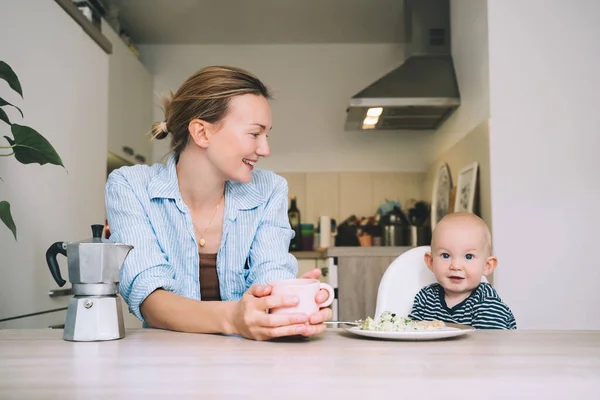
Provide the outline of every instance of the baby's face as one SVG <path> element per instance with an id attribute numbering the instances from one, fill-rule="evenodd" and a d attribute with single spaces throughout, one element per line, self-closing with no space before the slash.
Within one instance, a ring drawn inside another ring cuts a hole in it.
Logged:
<path id="1" fill-rule="evenodd" d="M 479 225 L 467 220 L 454 220 L 436 227 L 435 237 L 432 249 L 431 258 L 428 263 L 437 280 L 447 293 L 459 294 L 470 292 L 478 286 L 483 275 L 488 275 L 492 269 L 487 261 L 490 256 L 489 246 L 486 240 L 485 230 Z"/>

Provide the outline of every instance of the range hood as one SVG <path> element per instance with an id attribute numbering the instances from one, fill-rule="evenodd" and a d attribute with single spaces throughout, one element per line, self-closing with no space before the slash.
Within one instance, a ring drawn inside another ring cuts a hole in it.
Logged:
<path id="1" fill-rule="evenodd" d="M 404 63 L 362 90 L 349 100 L 345 130 L 435 130 L 449 117 L 460 104 L 460 96 L 450 48 L 450 35 L 449 0 L 404 0 L 403 17 L 408 42 L 405 46 L 406 59 Z"/>

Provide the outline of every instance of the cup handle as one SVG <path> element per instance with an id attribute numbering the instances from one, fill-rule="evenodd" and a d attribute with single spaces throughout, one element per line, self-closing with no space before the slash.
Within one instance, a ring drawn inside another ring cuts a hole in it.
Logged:
<path id="1" fill-rule="evenodd" d="M 333 303 L 334 297 L 335 296 L 333 287 L 328 284 L 324 283 L 320 283 L 320 288 L 318 289 L 324 289 L 328 291 L 329 292 L 329 296 L 326 301 L 318 305 L 321 308 L 327 307 Z"/>

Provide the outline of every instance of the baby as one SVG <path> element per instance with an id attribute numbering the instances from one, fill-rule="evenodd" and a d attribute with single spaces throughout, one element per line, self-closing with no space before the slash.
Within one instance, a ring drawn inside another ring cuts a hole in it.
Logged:
<path id="1" fill-rule="evenodd" d="M 417 293 L 409 318 L 416 320 L 436 320 L 473 326 L 478 329 L 516 329 L 516 322 L 510 308 L 504 303 L 490 284 L 481 282 L 481 278 L 492 273 L 497 264 L 497 259 L 491 253 L 491 234 L 485 222 L 474 214 L 461 212 L 446 215 L 436 226 L 433 233 L 430 252 L 425 255 L 425 261 L 428 267 L 435 275 L 437 282 L 422 289 Z"/>

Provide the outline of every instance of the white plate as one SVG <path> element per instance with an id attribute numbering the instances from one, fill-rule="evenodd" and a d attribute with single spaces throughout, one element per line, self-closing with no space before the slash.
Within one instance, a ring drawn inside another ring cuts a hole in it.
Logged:
<path id="1" fill-rule="evenodd" d="M 381 339 L 394 340 L 433 340 L 442 339 L 464 335 L 475 331 L 475 328 L 467 327 L 463 328 L 445 327 L 439 330 L 431 331 L 399 331 L 395 332 L 385 331 L 362 330 L 358 327 L 343 327 L 346 331 L 359 336 Z"/>

